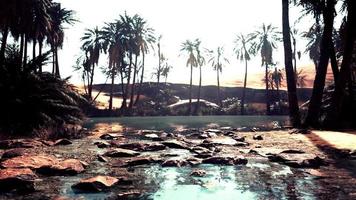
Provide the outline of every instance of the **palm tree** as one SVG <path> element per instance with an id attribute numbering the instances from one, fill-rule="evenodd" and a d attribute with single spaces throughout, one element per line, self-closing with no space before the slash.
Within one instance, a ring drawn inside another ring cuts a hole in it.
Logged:
<path id="1" fill-rule="evenodd" d="M 276 30 L 277 28 L 271 25 L 272 24 L 268 25 L 263 24 L 260 29 L 256 31 L 250 35 L 252 41 L 254 41 L 253 47 L 253 51 L 252 51 L 254 55 L 258 52 L 260 52 L 262 60 L 262 67 L 264 64 L 265 68 L 265 80 L 268 80 L 268 71 L 269 65 L 273 65 L 273 50 L 277 48 L 276 42 L 280 40 L 280 39 L 279 35 Z M 266 113 L 270 115 L 270 107 L 269 90 L 268 81 L 266 81 Z"/>
<path id="2" fill-rule="evenodd" d="M 289 22 L 289 0 L 282 0 L 282 13 L 283 39 L 284 49 L 285 69 L 287 77 L 288 98 L 289 106 L 289 114 L 291 122 L 294 127 L 299 127 L 301 123 L 300 118 L 299 108 L 297 94 L 295 77 L 296 73 L 296 65 L 293 70 L 293 65 L 292 60 L 293 60 L 291 44 L 291 32 Z M 275 74 L 277 82 L 277 91 L 279 96 L 278 83 L 280 83 L 280 79 L 277 75 L 278 73 L 276 68 L 275 70 Z"/>
<path id="3" fill-rule="evenodd" d="M 313 62 L 315 67 L 315 71 L 317 70 L 318 62 L 320 55 L 320 46 L 322 35 L 321 28 L 319 24 L 314 24 L 307 32 L 303 32 L 302 36 L 308 40 L 307 47 L 306 45 L 305 53 L 308 53 L 309 57 Z"/>
<path id="4" fill-rule="evenodd" d="M 241 108 L 240 112 L 242 116 L 243 114 L 244 116 L 245 112 L 244 108 L 245 102 L 246 88 L 247 84 L 248 64 L 249 59 L 250 61 L 251 44 L 251 40 L 250 38 L 243 35 L 244 34 L 238 34 L 234 42 L 235 44 L 235 46 L 234 51 L 236 55 L 238 60 L 246 62 L 245 63 L 245 69 L 244 82 L 243 91 L 241 99 Z"/>
<path id="5" fill-rule="evenodd" d="M 201 41 L 198 39 L 196 39 L 195 42 L 195 47 L 197 58 L 197 64 L 199 67 L 199 84 L 198 91 L 197 102 L 195 110 L 195 112 L 197 115 L 199 114 L 200 106 L 201 91 L 202 83 L 202 66 L 205 65 L 205 59 L 202 55 L 201 48 L 200 50 Z"/>
<path id="6" fill-rule="evenodd" d="M 330 48 L 333 44 L 332 39 L 334 19 L 335 8 L 336 0 L 325 0 L 326 3 L 316 6 L 314 6 L 315 1 L 311 2 L 312 1 L 306 1 L 304 6 L 310 6 L 311 4 L 313 10 L 319 12 L 321 5 L 321 13 L 323 17 L 324 27 L 322 38 L 320 46 L 320 56 L 318 64 L 317 71 L 314 81 L 314 85 L 312 95 L 310 102 L 307 116 L 305 122 L 305 126 L 311 126 L 313 127 L 318 126 L 319 122 L 320 105 L 321 105 L 322 98 L 325 85 L 326 74 L 330 56 Z"/>
<path id="7" fill-rule="evenodd" d="M 296 75 L 296 81 L 297 87 L 302 88 L 304 88 L 306 85 L 307 77 L 307 73 L 306 75 L 302 69 L 298 71 Z"/>
<path id="8" fill-rule="evenodd" d="M 48 39 L 51 46 L 51 48 L 53 55 L 53 67 L 52 71 L 57 77 L 61 77 L 60 76 L 58 57 L 58 49 L 62 47 L 64 39 L 64 34 L 65 24 L 72 25 L 77 21 L 74 16 L 74 11 L 72 10 L 68 10 L 64 8 L 61 8 L 61 4 L 57 3 L 53 3 L 53 7 L 52 5 L 49 10 L 49 14 L 51 18 L 51 28 L 49 32 Z"/>
<path id="9" fill-rule="evenodd" d="M 92 89 L 94 78 L 95 66 L 97 66 L 99 61 L 100 55 L 100 54 L 104 49 L 104 41 L 102 37 L 102 33 L 97 26 L 93 29 L 86 29 L 84 36 L 80 39 L 83 43 L 81 48 L 88 56 L 88 61 L 90 66 L 89 70 L 90 78 L 89 76 L 88 93 L 90 101 L 92 98 Z"/>
<path id="10" fill-rule="evenodd" d="M 294 28 L 291 28 L 291 32 L 290 33 L 292 41 L 293 48 L 292 55 L 293 53 L 294 68 L 294 72 L 297 73 L 297 56 L 299 60 L 301 56 L 301 52 L 299 51 L 297 51 L 297 38 L 300 34 L 298 29 L 296 27 L 292 27 Z"/>
<path id="11" fill-rule="evenodd" d="M 164 77 L 165 77 L 165 86 L 167 83 L 167 79 L 171 69 L 172 69 L 172 66 L 168 64 L 167 60 L 163 68 L 162 69 L 161 75 Z"/>
<path id="12" fill-rule="evenodd" d="M 188 114 L 191 115 L 192 109 L 192 85 L 193 67 L 198 67 L 198 63 L 195 53 L 195 43 L 189 40 L 185 40 L 187 41 L 183 42 L 181 46 L 182 46 L 181 51 L 187 53 L 188 57 L 186 64 L 187 67 L 190 66 L 190 78 L 189 97 L 189 103 Z"/>
<path id="13" fill-rule="evenodd" d="M 224 56 L 224 51 L 223 47 L 219 47 L 215 50 L 217 51 L 209 51 L 210 57 L 209 61 L 208 61 L 213 67 L 213 68 L 217 73 L 217 87 L 218 85 L 217 96 L 219 105 L 222 106 L 222 102 L 220 94 L 220 78 L 219 76 L 221 72 L 222 74 L 222 67 L 227 63 L 229 63 L 229 60 L 225 57 Z"/>

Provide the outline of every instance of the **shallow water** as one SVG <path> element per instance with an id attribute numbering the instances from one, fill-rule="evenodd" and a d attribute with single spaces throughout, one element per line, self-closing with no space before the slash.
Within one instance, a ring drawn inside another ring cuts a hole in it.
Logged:
<path id="1" fill-rule="evenodd" d="M 163 116 L 161 117 L 134 117 L 100 118 L 91 118 L 86 124 L 87 128 L 91 128 L 96 125 L 94 124 L 101 123 L 118 124 L 126 128 L 138 129 L 161 130 L 169 132 L 176 130 L 180 130 L 188 128 L 206 128 L 219 126 L 222 127 L 227 126 L 235 128 L 246 127 L 250 127 L 271 128 L 276 127 L 285 126 L 289 125 L 288 118 L 287 116 Z"/>

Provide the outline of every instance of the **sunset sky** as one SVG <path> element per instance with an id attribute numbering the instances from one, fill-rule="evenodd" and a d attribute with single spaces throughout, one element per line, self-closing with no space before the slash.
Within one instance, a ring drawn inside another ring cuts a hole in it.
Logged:
<path id="1" fill-rule="evenodd" d="M 60 64 L 62 77 L 72 76 L 71 81 L 76 84 L 81 84 L 80 73 L 74 72 L 72 67 L 80 50 L 80 38 L 86 28 L 102 27 L 105 22 L 111 22 L 126 11 L 129 15 L 140 14 L 155 31 L 159 35 L 163 36 L 161 41 L 162 53 L 169 59 L 169 64 L 174 67 L 168 78 L 168 82 L 183 83 L 189 83 L 189 69 L 185 66 L 187 57 L 180 52 L 182 42 L 189 39 L 201 38 L 203 48 L 213 49 L 219 46 L 224 46 L 226 57 L 230 59 L 230 64 L 224 67 L 222 75 L 222 85 L 229 86 L 240 86 L 243 80 L 244 64 L 237 61 L 236 57 L 233 52 L 233 44 L 236 34 L 241 33 L 248 34 L 259 28 L 264 23 L 271 24 L 281 29 L 281 0 L 275 0 L 182 0 L 178 1 L 156 0 L 132 0 L 128 1 L 116 0 L 103 0 L 99 1 L 89 0 L 57 0 L 66 8 L 76 11 L 76 17 L 81 21 L 72 27 L 68 27 L 65 38 L 64 47 L 60 54 Z M 261 81 L 263 74 L 259 54 L 249 64 L 249 87 L 263 87 Z M 158 64 L 157 54 L 153 52 L 147 57 L 145 80 L 154 80 L 151 74 L 153 70 Z M 299 68 L 303 68 L 309 75 L 309 79 L 313 79 L 314 68 L 307 54 L 303 54 L 302 59 L 298 61 Z M 207 64 L 204 68 L 203 81 L 204 85 L 216 84 L 216 73 L 212 69 L 211 65 Z M 273 55 L 278 68 L 283 68 L 283 44 L 279 43 L 278 50 Z M 301 32 L 307 30 L 311 23 L 310 18 L 306 18 L 299 22 L 297 27 Z M 292 25 L 300 15 L 300 10 L 292 7 L 290 19 Z M 298 38 L 297 49 L 303 53 L 306 42 Z M 95 83 L 103 83 L 105 78 L 98 69 Z M 99 66 L 107 66 L 107 55 L 103 55 Z M 194 73 L 194 84 L 198 84 L 198 76 Z"/>

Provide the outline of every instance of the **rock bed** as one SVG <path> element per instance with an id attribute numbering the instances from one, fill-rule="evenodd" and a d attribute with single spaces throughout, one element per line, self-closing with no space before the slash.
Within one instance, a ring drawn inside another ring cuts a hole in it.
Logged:
<path id="1" fill-rule="evenodd" d="M 274 162 L 294 168 L 303 168 L 295 174 L 306 173 L 314 177 L 326 179 L 325 172 L 347 177 L 346 171 L 335 171 L 335 161 L 311 144 L 301 135 L 291 135 L 287 131 L 263 132 L 244 132 L 228 127 L 216 129 L 196 130 L 186 130 L 176 133 L 166 133 L 154 130 L 142 130 L 131 133 L 102 133 L 95 136 L 72 141 L 65 139 L 54 141 L 45 141 L 38 139 L 29 139 L 7 140 L 0 142 L 1 153 L 2 157 L 0 165 L 0 198 L 15 199 L 30 197 L 34 199 L 58 199 L 69 194 L 73 197 L 77 194 L 105 192 L 103 196 L 83 196 L 93 198 L 112 198 L 117 199 L 134 198 L 142 198 L 157 191 L 161 187 L 157 185 L 150 187 L 140 185 L 145 173 L 135 173 L 148 166 L 155 165 L 164 168 L 168 167 L 179 168 L 192 168 L 191 172 L 186 173 L 193 177 L 202 177 L 209 176 L 207 172 L 199 167 L 204 165 L 229 166 L 241 166 L 248 165 L 251 160 L 261 159 L 265 162 Z M 355 195 L 355 189 L 345 187 L 344 197 Z M 69 185 L 63 193 L 63 186 L 59 188 L 58 184 Z M 347 183 L 355 183 L 355 179 L 348 177 Z M 327 195 L 328 191 L 315 196 Z M 333 181 L 338 182 L 334 177 Z"/>

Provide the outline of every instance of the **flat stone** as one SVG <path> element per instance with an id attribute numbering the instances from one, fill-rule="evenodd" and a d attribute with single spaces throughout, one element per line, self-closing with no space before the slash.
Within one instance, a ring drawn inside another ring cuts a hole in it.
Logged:
<path id="1" fill-rule="evenodd" d="M 111 146 L 111 144 L 105 141 L 98 141 L 100 142 L 95 142 L 94 145 L 95 145 L 99 148 L 107 148 Z"/>
<path id="2" fill-rule="evenodd" d="M 245 142 L 246 137 L 244 136 L 233 136 L 232 138 L 237 141 L 240 142 Z"/>
<path id="3" fill-rule="evenodd" d="M 111 150 L 105 153 L 104 156 L 111 157 L 133 157 L 139 155 L 140 153 L 135 151 L 126 149 L 117 148 L 112 150 Z"/>
<path id="4" fill-rule="evenodd" d="M 54 143 L 55 146 L 62 145 L 69 145 L 73 143 L 69 140 L 67 139 L 58 139 L 60 140 L 56 140 Z"/>
<path id="5" fill-rule="evenodd" d="M 16 157 L 6 160 L 1 163 L 1 167 L 6 168 L 28 168 L 33 169 L 41 173 L 48 175 L 72 175 L 80 173 L 84 171 L 84 167 L 81 161 L 74 159 L 60 160 L 53 156 L 47 155 L 38 155 L 34 156 L 20 156 Z"/>
<path id="6" fill-rule="evenodd" d="M 207 158 L 202 161 L 202 163 L 211 164 L 229 165 L 234 165 L 247 164 L 247 159 L 242 156 L 235 157 L 229 156 L 212 156 L 214 157 Z"/>
<path id="7" fill-rule="evenodd" d="M 97 157 L 98 161 L 102 162 L 106 162 L 104 163 L 108 162 L 108 159 L 103 156 L 99 155 Z"/>
<path id="8" fill-rule="evenodd" d="M 204 170 L 197 169 L 199 170 L 195 170 L 189 175 L 196 177 L 204 177 L 206 175 L 206 171 Z"/>
<path id="9" fill-rule="evenodd" d="M 68 160 L 61 161 L 56 164 L 47 166 L 43 166 L 37 170 L 40 173 L 47 175 L 75 175 L 81 173 L 86 170 L 85 169 L 84 166 L 81 161 L 80 161 L 76 159 L 66 159 Z"/>
<path id="10" fill-rule="evenodd" d="M 117 200 L 121 200 L 136 199 L 141 199 L 142 195 L 143 196 L 141 192 L 137 191 L 126 191 L 128 192 L 124 192 L 117 194 Z"/>
<path id="11" fill-rule="evenodd" d="M 189 149 L 186 144 L 183 143 L 176 140 L 169 140 L 171 141 L 166 141 L 162 142 L 162 144 L 170 148 L 183 149 Z"/>
<path id="12" fill-rule="evenodd" d="M 162 141 L 162 140 L 157 134 L 153 133 L 149 134 L 147 134 L 144 136 L 148 139 L 155 141 Z"/>
<path id="13" fill-rule="evenodd" d="M 38 177 L 34 174 L 32 170 L 28 168 L 16 169 L 12 168 L 9 168 L 5 169 L 1 169 L 0 172 L 0 191 L 3 192 L 15 191 L 26 192 L 33 192 L 35 189 L 35 182 Z"/>
<path id="14" fill-rule="evenodd" d="M 137 142 L 135 143 L 122 143 L 114 145 L 117 146 L 119 148 L 127 149 L 137 151 L 158 151 L 166 149 L 166 146 L 160 143 L 147 143 Z"/>
<path id="15" fill-rule="evenodd" d="M 180 167 L 188 165 L 188 162 L 184 160 L 169 159 L 171 160 L 166 160 L 160 165 L 163 167 Z"/>
<path id="16" fill-rule="evenodd" d="M 106 133 L 102 135 L 101 134 L 100 139 L 111 140 L 118 139 L 116 138 L 122 137 L 122 134 L 112 133 Z"/>
<path id="17" fill-rule="evenodd" d="M 281 153 L 277 154 L 268 156 L 269 160 L 273 162 L 277 162 L 296 168 L 317 168 L 326 164 L 326 162 L 321 158 L 313 154 L 293 153 Z"/>
<path id="18" fill-rule="evenodd" d="M 147 165 L 153 163 L 158 163 L 162 161 L 163 160 L 155 157 L 136 157 L 134 158 L 133 158 L 129 160 L 128 160 L 121 164 L 122 167 L 130 166 Z"/>
<path id="19" fill-rule="evenodd" d="M 208 129 L 204 131 L 209 132 L 217 134 L 222 133 L 222 130 L 216 129 Z"/>
<path id="20" fill-rule="evenodd" d="M 95 177 L 94 177 L 86 179 L 82 179 L 80 182 L 73 185 L 72 186 L 73 189 L 79 191 L 77 190 L 84 192 L 100 192 L 108 189 L 118 183 L 119 180 L 116 178 L 108 176 L 97 176 Z"/>

